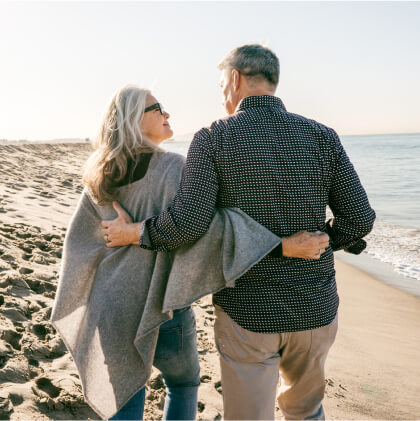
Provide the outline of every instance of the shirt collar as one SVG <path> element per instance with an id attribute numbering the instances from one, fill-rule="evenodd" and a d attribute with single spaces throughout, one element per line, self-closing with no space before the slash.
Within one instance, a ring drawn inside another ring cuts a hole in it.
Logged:
<path id="1" fill-rule="evenodd" d="M 239 103 L 236 108 L 236 112 L 244 110 L 249 108 L 262 107 L 276 106 L 281 108 L 286 111 L 286 109 L 281 99 L 278 97 L 270 95 L 263 95 L 259 96 L 251 96 L 243 98 Z"/>

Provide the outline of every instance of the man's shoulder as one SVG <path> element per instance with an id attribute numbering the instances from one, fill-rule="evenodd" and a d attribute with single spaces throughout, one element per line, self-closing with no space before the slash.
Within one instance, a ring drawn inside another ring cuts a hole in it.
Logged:
<path id="1" fill-rule="evenodd" d="M 243 110 L 234 114 L 219 119 L 214 121 L 209 125 L 202 128 L 194 134 L 195 141 L 210 142 L 234 134 L 236 130 L 243 130 L 244 125 L 252 124 L 251 120 L 247 114 L 247 110 Z M 339 142 L 339 137 L 334 129 L 317 121 L 298 114 L 282 110 L 279 117 L 287 126 L 300 132 L 306 133 L 314 138 L 323 139 L 329 143 L 334 143 Z"/>
<path id="2" fill-rule="evenodd" d="M 284 118 L 291 126 L 295 126 L 299 130 L 312 132 L 314 135 L 318 135 L 325 138 L 330 139 L 334 139 L 338 138 L 337 134 L 334 129 L 328 126 L 313 119 L 303 116 L 299 114 L 284 111 Z"/>
<path id="3" fill-rule="evenodd" d="M 227 129 L 229 125 L 232 121 L 232 116 L 227 116 L 214 121 L 207 126 L 203 127 L 198 131 L 195 133 L 194 138 L 198 137 L 199 138 L 208 138 L 223 132 Z"/>
<path id="4" fill-rule="evenodd" d="M 338 137 L 334 129 L 322 123 L 299 114 L 289 112 L 283 109 L 281 113 L 281 118 L 290 125 L 296 127 L 296 129 L 309 131 L 327 138 L 334 138 Z M 219 119 L 214 121 L 208 126 L 201 129 L 198 133 L 202 136 L 220 134 L 228 130 L 235 130 L 235 128 L 241 129 L 243 125 L 250 124 L 250 119 L 246 110 L 241 111 L 236 113 Z M 252 110 L 248 112 L 252 113 Z"/>
<path id="5" fill-rule="evenodd" d="M 213 147 L 221 139 L 228 128 L 229 123 L 231 116 L 230 116 L 213 121 L 213 122 L 207 126 L 203 127 L 194 134 L 193 139 L 193 143 L 196 145 L 200 145 L 206 147 Z"/>

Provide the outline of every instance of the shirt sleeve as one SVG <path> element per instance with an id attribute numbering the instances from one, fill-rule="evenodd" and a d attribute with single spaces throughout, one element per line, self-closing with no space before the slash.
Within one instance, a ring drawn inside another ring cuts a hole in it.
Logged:
<path id="1" fill-rule="evenodd" d="M 150 218 L 145 221 L 143 234 L 140 240 L 140 247 L 151 250 L 164 251 L 172 250 L 184 244 L 190 243 L 201 237 L 209 227 L 215 211 L 218 189 L 218 181 L 214 159 L 212 137 L 209 129 L 203 129 L 196 133 L 189 149 L 182 179 L 172 205 L 160 214 Z"/>
<path id="2" fill-rule="evenodd" d="M 331 129 L 334 146 L 334 155 L 332 171 L 332 180 L 329 192 L 329 206 L 335 218 L 330 223 L 328 231 L 331 239 L 331 243 L 333 250 L 337 250 L 344 249 L 356 254 L 362 251 L 366 245 L 362 239 L 365 236 L 372 230 L 374 221 L 376 216 L 374 211 L 370 205 L 366 193 L 354 168 L 336 133 Z"/>

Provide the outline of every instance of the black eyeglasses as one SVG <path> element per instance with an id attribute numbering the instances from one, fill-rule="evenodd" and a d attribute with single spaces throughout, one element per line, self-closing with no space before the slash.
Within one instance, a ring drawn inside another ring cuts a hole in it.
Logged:
<path id="1" fill-rule="evenodd" d="M 162 105 L 160 103 L 156 103 L 150 106 L 145 108 L 144 112 L 148 112 L 153 110 L 157 108 L 162 116 L 165 112 Z"/>

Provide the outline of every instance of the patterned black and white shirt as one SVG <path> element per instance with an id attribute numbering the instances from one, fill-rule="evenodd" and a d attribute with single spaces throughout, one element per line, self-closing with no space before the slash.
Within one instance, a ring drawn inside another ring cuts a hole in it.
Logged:
<path id="1" fill-rule="evenodd" d="M 183 178 L 171 208 L 145 222 L 145 233 L 140 242 L 142 247 L 157 250 L 170 250 L 199 238 L 209 227 L 215 207 L 238 207 L 280 237 L 289 236 L 301 230 L 314 231 L 326 229 L 326 206 L 330 207 L 335 217 L 333 225 L 329 232 L 335 249 L 351 246 L 372 230 L 375 214 L 369 204 L 365 191 L 334 130 L 301 116 L 287 112 L 281 100 L 277 97 L 267 95 L 244 98 L 233 115 L 217 121 L 196 133 L 189 149 Z M 339 301 L 336 288 L 333 249 L 330 245 L 319 260 L 267 256 L 239 279 L 234 288 L 226 288 L 214 295 L 213 300 L 236 322 L 245 329 L 257 332 L 272 333 L 313 329 L 329 324 L 335 317 Z"/>

